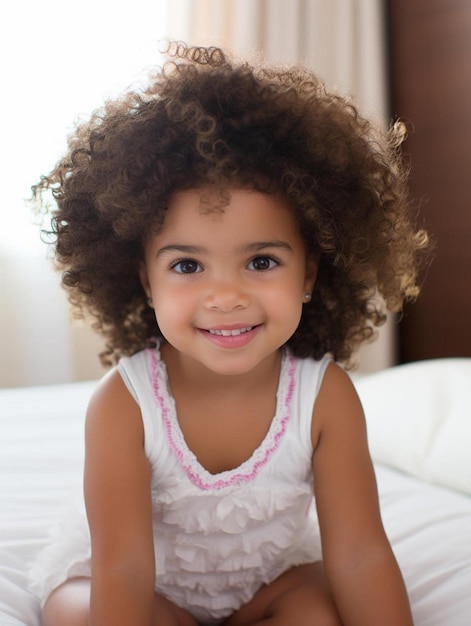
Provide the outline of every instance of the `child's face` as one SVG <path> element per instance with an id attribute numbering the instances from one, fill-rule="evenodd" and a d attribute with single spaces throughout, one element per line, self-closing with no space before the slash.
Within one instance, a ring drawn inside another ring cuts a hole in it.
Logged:
<path id="1" fill-rule="evenodd" d="M 202 212 L 200 202 L 201 190 L 180 191 L 171 198 L 163 227 L 147 244 L 141 278 L 146 293 L 151 298 L 159 327 L 166 340 L 183 357 L 199 363 L 216 373 L 233 375 L 247 373 L 268 358 L 273 358 L 278 350 L 294 333 L 300 320 L 305 293 L 312 293 L 318 262 L 306 259 L 305 248 L 292 212 L 279 197 L 243 189 L 231 190 L 231 200 L 223 212 Z"/>

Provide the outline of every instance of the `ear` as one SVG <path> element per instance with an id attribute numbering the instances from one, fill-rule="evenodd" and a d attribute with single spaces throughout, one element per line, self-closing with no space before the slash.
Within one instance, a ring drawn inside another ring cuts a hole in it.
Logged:
<path id="1" fill-rule="evenodd" d="M 316 281 L 317 277 L 320 258 L 320 252 L 316 252 L 316 253 L 309 255 L 306 260 L 304 287 L 304 293 L 311 294 L 314 288 Z"/>

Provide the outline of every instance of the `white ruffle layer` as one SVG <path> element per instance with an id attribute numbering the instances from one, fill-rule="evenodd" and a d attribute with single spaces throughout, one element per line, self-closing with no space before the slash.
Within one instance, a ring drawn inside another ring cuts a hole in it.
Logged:
<path id="1" fill-rule="evenodd" d="M 278 491 L 276 499 L 268 490 L 252 491 L 253 499 L 251 503 L 238 494 L 227 493 L 222 499 L 216 495 L 204 493 L 204 507 L 200 498 L 178 499 L 165 508 L 169 494 L 164 493 L 154 500 L 156 513 L 154 526 L 156 561 L 156 589 L 183 606 L 205 606 L 215 616 L 221 612 L 220 619 L 234 611 L 234 594 L 239 606 L 248 601 L 262 584 L 270 582 L 289 567 L 321 559 L 318 532 L 313 516 L 306 514 L 312 497 L 310 491 L 289 487 L 283 495 Z M 31 571 L 31 591 L 37 595 L 43 604 L 52 590 L 71 577 L 91 575 L 90 537 L 85 515 L 73 512 L 54 530 L 51 543 L 42 553 Z M 276 522 L 266 522 L 268 514 L 271 519 L 274 513 Z"/>
<path id="2" fill-rule="evenodd" d="M 273 492 L 266 488 L 251 489 L 248 495 L 241 486 L 227 489 L 227 493 L 214 494 L 206 492 L 199 496 L 182 497 L 183 486 L 176 485 L 168 492 L 160 493 L 155 502 L 160 521 L 155 524 L 156 546 L 157 588 L 183 606 L 191 606 L 196 617 L 197 607 L 205 608 L 204 621 L 208 622 L 208 610 L 213 619 L 222 619 L 247 602 L 262 584 L 270 582 L 290 567 L 321 559 L 319 535 L 314 517 L 308 511 L 312 498 L 311 487 L 288 485 Z"/>
<path id="3" fill-rule="evenodd" d="M 51 542 L 41 553 L 29 573 L 29 588 L 40 600 L 42 607 L 50 593 L 68 579 L 81 576 L 90 577 L 91 573 L 91 554 L 89 530 L 84 510 L 72 509 L 65 514 L 60 524 L 53 528 L 51 532 Z"/>

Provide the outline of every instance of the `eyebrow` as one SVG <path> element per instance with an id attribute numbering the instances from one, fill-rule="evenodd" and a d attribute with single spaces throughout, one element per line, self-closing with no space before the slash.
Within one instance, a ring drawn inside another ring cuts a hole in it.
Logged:
<path id="1" fill-rule="evenodd" d="M 273 240 L 269 241 L 254 242 L 243 247 L 244 250 L 253 252 L 262 251 L 268 248 L 283 249 L 292 252 L 293 250 L 292 246 L 288 243 L 282 240 Z"/>
<path id="2" fill-rule="evenodd" d="M 171 252 L 179 252 L 185 254 L 206 254 L 207 252 L 206 248 L 191 245 L 175 244 L 171 244 L 164 246 L 157 251 L 156 257 L 158 258 L 166 253 Z"/>
<path id="3" fill-rule="evenodd" d="M 287 242 L 280 240 L 271 240 L 269 241 L 263 241 L 250 243 L 241 247 L 241 252 L 260 252 L 269 249 L 283 249 L 292 253 L 293 249 L 292 246 Z M 157 258 L 169 252 L 178 252 L 184 254 L 204 255 L 209 253 L 206 248 L 198 246 L 181 244 L 169 244 L 159 249 L 156 254 Z"/>

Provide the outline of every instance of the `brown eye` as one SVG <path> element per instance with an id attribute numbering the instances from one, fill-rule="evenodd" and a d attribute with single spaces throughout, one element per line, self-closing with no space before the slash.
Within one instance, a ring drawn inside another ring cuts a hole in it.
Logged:
<path id="1" fill-rule="evenodd" d="M 274 258 L 266 256 L 259 256 L 252 259 L 248 264 L 248 268 L 257 271 L 264 271 L 272 269 L 279 264 Z"/>
<path id="2" fill-rule="evenodd" d="M 202 271 L 202 269 L 199 263 L 191 259 L 184 259 L 176 262 L 170 267 L 178 273 L 185 274 L 190 274 Z"/>

